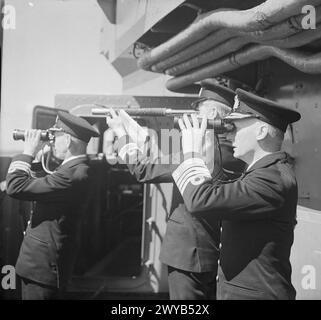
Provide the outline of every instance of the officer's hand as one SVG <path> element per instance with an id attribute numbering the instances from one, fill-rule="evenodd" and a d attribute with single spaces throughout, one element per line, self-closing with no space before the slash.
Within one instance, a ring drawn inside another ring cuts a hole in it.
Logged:
<path id="1" fill-rule="evenodd" d="M 203 115 L 201 126 L 199 126 L 199 122 L 195 114 L 191 114 L 192 124 L 187 115 L 188 114 L 184 114 L 183 119 L 179 119 L 178 123 L 180 128 L 182 132 L 182 150 L 184 154 L 193 153 L 197 153 L 202 154 L 203 140 L 205 134 L 207 123 L 207 117 Z"/>
<path id="2" fill-rule="evenodd" d="M 114 132 L 117 136 L 119 138 L 120 138 L 125 135 L 126 135 L 126 131 L 122 120 L 120 116 L 116 114 L 116 113 L 111 107 L 110 110 L 110 116 L 107 116 L 106 119 L 107 124 Z"/>
<path id="3" fill-rule="evenodd" d="M 114 146 L 115 138 L 115 133 L 113 129 L 112 128 L 108 128 L 104 133 L 103 146 L 103 151 L 107 158 L 108 157 L 115 156 Z"/>
<path id="4" fill-rule="evenodd" d="M 5 192 L 7 189 L 6 181 L 4 180 L 5 181 L 1 181 L 0 184 L 0 190 L 1 192 Z"/>
<path id="5" fill-rule="evenodd" d="M 31 130 L 26 130 L 25 135 L 24 147 L 24 151 L 23 153 L 31 156 L 34 157 L 37 152 L 38 149 L 41 145 L 42 144 L 40 140 L 41 134 L 41 130 L 29 129 Z"/>
<path id="6" fill-rule="evenodd" d="M 214 130 L 208 128 L 205 132 L 205 138 L 203 141 L 203 148 L 202 153 L 203 159 L 210 172 L 212 172 L 214 177 L 220 170 L 221 168 L 221 158 L 220 147 L 217 139 L 214 133 Z"/>
<path id="7" fill-rule="evenodd" d="M 134 119 L 123 110 L 120 110 L 119 113 L 120 118 L 121 118 L 127 133 L 130 138 L 131 138 L 132 142 L 136 143 L 139 148 L 142 148 L 144 145 L 148 136 L 148 131 L 137 123 Z"/>

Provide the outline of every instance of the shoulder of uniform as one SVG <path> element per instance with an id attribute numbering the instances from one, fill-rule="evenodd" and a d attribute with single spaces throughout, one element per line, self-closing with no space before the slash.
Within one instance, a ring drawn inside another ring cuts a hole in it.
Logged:
<path id="1" fill-rule="evenodd" d="M 292 188 L 292 187 L 296 186 L 296 179 L 293 170 L 290 164 L 286 162 L 277 162 L 269 167 L 259 168 L 251 172 L 244 177 L 245 182 L 253 181 L 254 185 L 258 187 L 260 183 L 268 185 L 269 187 L 279 191 L 280 192 L 283 190 Z"/>
<path id="2" fill-rule="evenodd" d="M 280 185 L 281 180 L 279 172 L 276 166 L 272 165 L 267 167 L 258 168 L 248 173 L 244 173 L 239 179 L 243 180 L 245 182 L 256 181 L 255 184 L 260 181 L 267 184 L 276 186 Z"/>
<path id="3" fill-rule="evenodd" d="M 293 168 L 293 166 L 287 162 L 279 162 L 276 164 L 276 168 L 279 174 L 281 179 L 285 185 L 289 186 L 291 185 L 296 184 L 296 179 L 295 174 Z"/>
<path id="4" fill-rule="evenodd" d="M 81 163 L 74 167 L 72 171 L 72 180 L 77 181 L 82 181 L 87 179 L 89 174 L 89 166 L 85 163 Z"/>

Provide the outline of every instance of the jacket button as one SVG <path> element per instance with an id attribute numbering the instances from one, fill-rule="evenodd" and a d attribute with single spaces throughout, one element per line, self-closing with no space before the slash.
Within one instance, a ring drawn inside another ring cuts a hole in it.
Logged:
<path id="1" fill-rule="evenodd" d="M 220 259 L 218 259 L 218 265 L 220 265 Z"/>
<path id="2" fill-rule="evenodd" d="M 222 247 L 222 243 L 219 243 L 219 249 L 223 248 Z"/>
<path id="3" fill-rule="evenodd" d="M 220 232 L 222 232 L 223 228 L 221 226 L 220 228 Z"/>
<path id="4" fill-rule="evenodd" d="M 219 276 L 217 274 L 216 278 L 216 282 L 219 282 Z"/>

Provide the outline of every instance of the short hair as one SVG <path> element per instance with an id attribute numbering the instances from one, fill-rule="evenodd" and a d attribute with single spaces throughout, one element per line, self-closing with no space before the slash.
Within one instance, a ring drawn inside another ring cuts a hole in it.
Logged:
<path id="1" fill-rule="evenodd" d="M 284 138 L 284 132 L 280 129 L 270 124 L 260 120 L 261 123 L 267 126 L 268 130 L 268 135 L 266 139 L 264 140 L 266 141 L 264 144 L 265 147 L 272 147 L 271 144 L 272 141 L 273 143 L 273 147 L 279 150 L 281 148 Z"/>
<path id="2" fill-rule="evenodd" d="M 72 148 L 75 150 L 76 150 L 80 152 L 84 152 L 82 151 L 86 150 L 88 143 L 78 138 L 73 136 L 70 134 L 69 133 L 72 144 Z"/>
<path id="3" fill-rule="evenodd" d="M 269 134 L 271 138 L 276 138 L 283 141 L 284 137 L 284 132 L 280 129 L 270 124 L 268 124 L 268 134 Z"/>

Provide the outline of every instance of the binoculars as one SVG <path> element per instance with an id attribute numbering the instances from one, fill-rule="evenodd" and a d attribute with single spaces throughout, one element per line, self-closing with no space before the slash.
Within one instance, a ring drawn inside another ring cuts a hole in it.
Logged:
<path id="1" fill-rule="evenodd" d="M 43 141 L 49 141 L 53 139 L 54 137 L 53 131 L 48 129 L 49 130 L 41 130 L 40 140 Z M 25 138 L 25 130 L 15 129 L 13 132 L 13 139 L 16 140 L 24 140 Z"/>
<path id="2" fill-rule="evenodd" d="M 191 115 L 192 114 L 199 114 L 198 110 L 193 110 L 189 109 L 185 110 L 179 109 L 157 108 L 142 108 L 138 109 L 128 108 L 123 110 L 129 115 L 135 118 L 150 117 L 172 117 L 176 126 L 177 126 L 179 118 L 185 114 Z M 235 128 L 234 124 L 230 120 L 224 119 L 208 119 L 207 122 L 208 128 L 214 129 L 215 133 L 220 134 L 233 131 Z M 106 108 L 92 108 L 92 115 L 101 116 L 106 116 L 110 115 L 110 111 Z"/>

